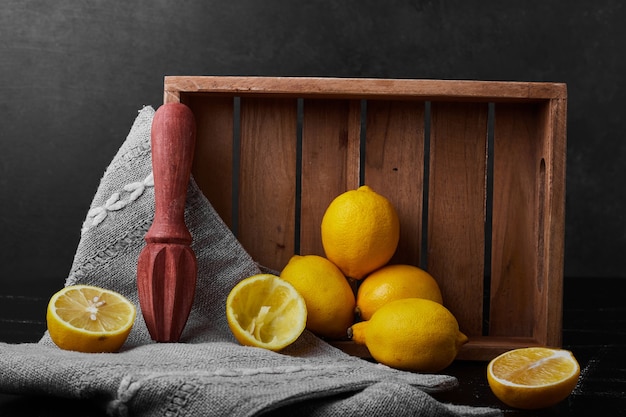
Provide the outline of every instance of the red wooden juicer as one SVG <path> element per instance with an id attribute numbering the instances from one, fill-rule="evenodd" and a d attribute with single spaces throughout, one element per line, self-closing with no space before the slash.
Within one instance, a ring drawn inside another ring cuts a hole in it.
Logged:
<path id="1" fill-rule="evenodd" d="M 192 238 L 185 224 L 184 215 L 187 191 L 190 176 L 196 137 L 196 127 L 193 113 L 186 105 L 179 103 L 169 103 L 161 106 L 154 115 L 151 132 L 152 160 L 155 196 L 155 217 L 152 225 L 145 236 L 146 245 L 138 257 L 137 278 L 138 292 L 141 310 L 152 339 L 158 342 L 178 342 L 192 308 L 196 285 L 197 265 L 196 256 L 190 246 Z"/>

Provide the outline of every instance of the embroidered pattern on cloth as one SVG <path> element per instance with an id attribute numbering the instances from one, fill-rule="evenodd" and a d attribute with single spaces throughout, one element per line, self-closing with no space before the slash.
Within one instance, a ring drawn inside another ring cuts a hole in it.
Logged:
<path id="1" fill-rule="evenodd" d="M 129 204 L 137 200 L 144 192 L 147 187 L 154 187 L 153 173 L 152 172 L 142 181 L 134 182 L 123 186 L 123 191 L 129 194 L 127 199 L 121 199 L 121 192 L 114 192 L 103 205 L 92 208 L 87 214 L 87 217 L 84 223 L 81 231 L 81 235 L 86 233 L 90 229 L 99 225 L 107 216 L 110 211 L 115 211 L 123 209 Z"/>
<path id="2" fill-rule="evenodd" d="M 126 404 L 135 394 L 141 388 L 141 381 L 132 382 L 132 376 L 125 376 L 120 383 L 117 394 L 117 398 L 109 403 L 107 407 L 107 411 L 110 415 L 116 412 L 118 416 L 124 417 L 128 416 L 128 409 Z"/>
<path id="3" fill-rule="evenodd" d="M 188 403 L 190 398 L 200 387 L 197 385 L 192 384 L 187 382 L 183 382 L 175 391 L 170 399 L 169 404 L 166 408 L 164 412 L 164 417 L 176 417 L 180 415 L 182 410 Z"/>

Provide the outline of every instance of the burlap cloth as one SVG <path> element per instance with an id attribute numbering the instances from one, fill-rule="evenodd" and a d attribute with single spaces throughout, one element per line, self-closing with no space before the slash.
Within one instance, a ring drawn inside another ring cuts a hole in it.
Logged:
<path id="1" fill-rule="evenodd" d="M 241 279 L 259 272 L 259 268 L 234 237 L 192 180 L 189 186 L 186 210 L 186 222 L 193 236 L 193 247 L 198 259 L 198 284 L 193 308 L 180 343 L 160 344 L 152 342 L 140 313 L 136 285 L 136 266 L 139 253 L 144 245 L 143 237 L 153 220 L 154 198 L 151 170 L 150 130 L 154 109 L 146 106 L 139 113 L 127 138 L 104 173 L 81 231 L 82 235 L 66 285 L 81 283 L 105 287 L 122 293 L 138 306 L 138 316 L 128 341 L 118 354 L 86 354 L 58 349 L 45 333 L 39 343 L 23 344 L 0 344 L 0 391 L 7 393 L 30 393 L 72 398 L 103 400 L 111 416 L 242 416 L 282 414 L 290 415 L 363 416 L 500 416 L 499 410 L 446 404 L 437 401 L 428 393 L 455 388 L 457 381 L 454 377 L 403 372 L 349 356 L 306 331 L 296 343 L 279 353 L 239 345 L 230 333 L 225 316 L 225 299 L 232 286 Z"/>

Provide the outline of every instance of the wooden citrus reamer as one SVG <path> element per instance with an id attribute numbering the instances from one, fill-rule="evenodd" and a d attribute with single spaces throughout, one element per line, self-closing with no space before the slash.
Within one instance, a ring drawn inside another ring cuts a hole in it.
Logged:
<path id="1" fill-rule="evenodd" d="M 144 238 L 147 244 L 139 255 L 137 271 L 138 295 L 143 316 L 152 339 L 158 342 L 177 342 L 180 337 L 191 310 L 196 286 L 197 264 L 196 257 L 190 246 L 192 238 L 185 224 L 184 216 L 187 188 L 190 176 L 195 144 L 196 128 L 194 116 L 188 107 L 180 103 L 169 103 L 161 106 L 154 115 L 151 132 L 152 160 L 155 196 L 155 214 L 153 223 Z"/>

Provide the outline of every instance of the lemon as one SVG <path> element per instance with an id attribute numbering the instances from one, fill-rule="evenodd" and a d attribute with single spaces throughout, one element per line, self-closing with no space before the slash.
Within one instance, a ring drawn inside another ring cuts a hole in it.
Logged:
<path id="1" fill-rule="evenodd" d="M 399 219 L 395 209 L 388 199 L 372 190 L 369 186 L 362 186 L 357 189 L 348 191 L 337 196 L 328 206 L 323 216 L 321 224 L 321 238 L 326 257 L 340 268 L 343 273 L 348 277 L 359 280 L 364 278 L 367 274 L 384 265 L 389 261 L 395 252 L 399 241 Z"/>
<path id="2" fill-rule="evenodd" d="M 53 295 L 48 304 L 46 317 L 49 334 L 53 342 L 62 349 L 83 352 L 114 352 L 120 349 L 126 340 L 134 323 L 136 315 L 136 306 L 119 293 L 98 287 L 85 285 L 74 285 L 65 287 Z"/>
<path id="3" fill-rule="evenodd" d="M 580 373 L 580 367 L 574 356 L 570 351 L 543 347 L 530 347 L 511 350 L 502 354 L 495 358 L 488 364 L 487 371 L 488 382 L 494 394 L 503 402 L 512 407 L 524 409 L 537 409 L 552 406 L 567 398 L 576 386 Z"/>
<path id="4" fill-rule="evenodd" d="M 349 327 L 354 321 L 355 298 L 354 293 L 347 280 L 339 268 L 326 258 L 316 255 L 294 255 L 280 273 L 281 278 L 292 284 L 305 299 L 308 314 L 307 323 L 307 328 L 319 336 L 332 339 L 345 338 Z"/>
<path id="5" fill-rule="evenodd" d="M 227 297 L 226 306 L 227 322 L 235 338 L 243 345 L 259 347 L 275 351 L 281 350 L 295 341 L 305 329 L 307 313 L 305 302 L 303 298 L 292 285 L 272 274 L 258 274 L 244 279 L 234 286 Z"/>
<path id="6" fill-rule="evenodd" d="M 349 333 L 356 343 L 365 344 L 373 358 L 377 361 L 388 366 L 403 370 L 418 372 L 437 372 L 449 366 L 455 358 L 460 347 L 468 341 L 467 337 L 459 331 L 458 323 L 455 317 L 442 305 L 431 300 L 416 298 L 407 298 L 389 302 L 374 313 L 370 320 L 357 323 L 350 328 Z"/>
<path id="7" fill-rule="evenodd" d="M 375 311 L 390 301 L 406 298 L 425 298 L 443 304 L 442 296 L 439 285 L 429 273 L 415 266 L 402 264 L 384 266 L 368 275 L 360 284 L 356 297 L 357 311 L 363 320 L 369 320 Z"/>

